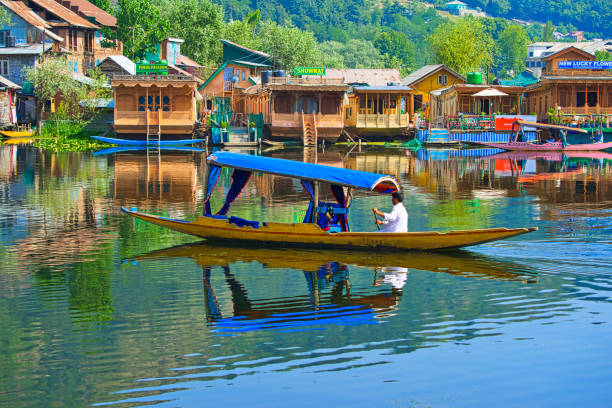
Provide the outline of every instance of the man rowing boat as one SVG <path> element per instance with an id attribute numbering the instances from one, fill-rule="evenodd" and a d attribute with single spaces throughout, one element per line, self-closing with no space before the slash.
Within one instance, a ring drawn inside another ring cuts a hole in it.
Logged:
<path id="1" fill-rule="evenodd" d="M 375 208 L 372 209 L 375 215 L 375 221 L 377 225 L 383 225 L 381 232 L 408 232 L 408 214 L 403 204 L 403 195 L 397 191 L 391 194 L 393 207 L 391 213 L 384 213 Z M 378 216 L 383 219 L 379 221 Z"/>

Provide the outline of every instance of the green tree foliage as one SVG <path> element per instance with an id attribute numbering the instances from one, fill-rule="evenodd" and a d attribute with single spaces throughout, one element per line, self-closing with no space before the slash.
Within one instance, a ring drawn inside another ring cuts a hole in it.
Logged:
<path id="1" fill-rule="evenodd" d="M 604 50 L 597 50 L 595 53 L 596 61 L 612 61 L 612 56 L 608 51 Z"/>
<path id="2" fill-rule="evenodd" d="M 115 15 L 117 19 L 117 29 L 114 30 L 105 26 L 102 31 L 105 37 L 104 45 L 113 40 L 118 40 L 122 41 L 124 49 L 124 54 L 133 59 L 142 58 L 145 52 L 167 37 L 170 30 L 170 24 L 167 18 L 163 17 L 159 6 L 155 5 L 151 0 L 118 0 Z"/>
<path id="3" fill-rule="evenodd" d="M 541 40 L 543 41 L 550 42 L 555 40 L 554 35 L 555 28 L 551 21 L 549 19 L 546 24 L 544 28 L 543 33 Z"/>
<path id="4" fill-rule="evenodd" d="M 340 68 L 384 68 L 384 62 L 383 57 L 371 41 L 356 39 L 351 39 L 344 44 L 333 41 L 327 41 L 321 44 L 320 48 L 322 55 L 321 60 L 325 66 Z M 341 62 L 338 65 L 337 61 Z"/>
<path id="5" fill-rule="evenodd" d="M 317 43 L 312 32 L 304 31 L 292 26 L 284 27 L 272 21 L 268 20 L 261 23 L 258 31 L 257 38 L 260 44 L 259 49 L 273 56 L 275 64 L 281 68 L 290 69 L 296 66 L 310 66 L 317 65 L 321 59 Z"/>
<path id="6" fill-rule="evenodd" d="M 428 39 L 437 62 L 444 64 L 455 70 L 463 75 L 470 71 L 479 70 L 487 70 L 492 66 L 494 45 L 493 39 L 490 34 L 486 31 L 484 25 L 478 19 L 466 17 L 456 20 L 446 22 L 437 27 L 433 34 Z"/>
<path id="7" fill-rule="evenodd" d="M 530 41 L 528 34 L 521 26 L 513 24 L 514 25 L 507 25 L 499 37 L 498 42 L 498 57 L 496 60 L 497 76 L 505 76 L 509 71 L 513 71 L 513 75 L 522 72 L 525 68 L 525 59 L 527 56 L 527 46 Z"/>
<path id="8" fill-rule="evenodd" d="M 375 46 L 383 56 L 386 66 L 401 69 L 405 72 L 415 68 L 415 49 L 411 41 L 404 33 L 396 31 L 392 31 L 388 32 L 383 32 L 375 39 L 374 44 Z"/>
<path id="9" fill-rule="evenodd" d="M 222 49 L 219 39 L 222 35 L 224 27 L 222 8 L 208 1 L 188 0 L 167 2 L 167 6 L 163 8 L 163 16 L 171 23 L 168 35 L 186 40 L 181 47 L 181 52 L 203 65 L 212 65 L 220 60 Z"/>
<path id="10" fill-rule="evenodd" d="M 112 14 L 112 6 L 110 0 L 93 0 L 92 3 L 101 9 L 107 12 Z"/>

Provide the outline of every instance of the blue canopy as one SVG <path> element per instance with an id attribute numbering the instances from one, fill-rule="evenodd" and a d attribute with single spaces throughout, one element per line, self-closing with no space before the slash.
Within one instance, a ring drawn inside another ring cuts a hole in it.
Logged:
<path id="1" fill-rule="evenodd" d="M 375 190 L 382 193 L 391 193 L 400 189 L 399 183 L 393 176 L 335 167 L 317 164 L 301 162 L 283 159 L 248 155 L 222 151 L 211 154 L 207 159 L 209 164 L 222 167 L 229 167 L 246 171 L 256 171 L 306 180 L 316 181 L 353 188 L 368 190 Z"/>

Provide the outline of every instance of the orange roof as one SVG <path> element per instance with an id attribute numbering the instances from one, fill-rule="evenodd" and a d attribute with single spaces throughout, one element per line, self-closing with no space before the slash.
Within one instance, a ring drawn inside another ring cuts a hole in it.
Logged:
<path id="1" fill-rule="evenodd" d="M 55 34 L 50 31 L 51 25 L 41 17 L 28 7 L 21 1 L 0 0 L 1 3 L 11 11 L 21 18 L 29 24 L 34 27 L 43 32 L 51 38 L 57 41 L 64 41 L 61 37 Z"/>
<path id="2" fill-rule="evenodd" d="M 55 0 L 59 3 L 70 9 L 71 6 L 78 7 L 77 15 L 81 13 L 88 17 L 93 17 L 100 25 L 112 27 L 116 27 L 117 22 L 116 18 L 112 15 L 101 9 L 92 3 L 86 0 Z"/>
<path id="3" fill-rule="evenodd" d="M 96 29 L 99 27 L 94 24 L 70 10 L 53 0 L 28 0 L 31 2 L 46 10 L 46 11 L 55 15 L 70 24 L 70 25 L 88 28 Z M 52 19 L 47 19 L 48 23 Z"/>
<path id="4" fill-rule="evenodd" d="M 177 60 L 177 64 L 186 66 L 197 67 L 201 67 L 201 65 L 184 55 L 180 55 L 180 56 Z"/>

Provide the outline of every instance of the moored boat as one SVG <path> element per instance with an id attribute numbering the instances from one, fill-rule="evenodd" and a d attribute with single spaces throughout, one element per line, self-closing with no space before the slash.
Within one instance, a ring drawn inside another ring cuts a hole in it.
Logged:
<path id="1" fill-rule="evenodd" d="M 198 143 L 205 142 L 205 139 L 193 139 L 171 140 L 132 140 L 126 139 L 112 138 L 100 136 L 91 136 L 93 139 L 115 145 L 122 146 L 172 146 L 189 145 Z"/>
<path id="2" fill-rule="evenodd" d="M 506 143 L 484 142 L 473 142 L 480 145 L 499 148 L 512 151 L 597 151 L 612 148 L 612 142 L 605 143 L 602 141 L 593 143 L 575 144 L 567 144 L 567 132 L 574 132 L 588 134 L 586 130 L 559 125 L 545 124 L 518 120 L 513 123 L 513 129 L 514 135 L 511 141 Z M 526 142 L 522 136 L 524 134 L 523 127 L 525 126 L 543 128 L 559 132 L 560 137 L 549 141 L 544 141 Z"/>
<path id="3" fill-rule="evenodd" d="M 24 130 L 22 131 L 0 131 L 0 134 L 10 138 L 17 138 L 30 137 L 34 135 L 36 131 L 37 130 Z"/>
<path id="4" fill-rule="evenodd" d="M 126 213 L 142 220 L 184 233 L 204 238 L 225 241 L 239 241 L 267 243 L 277 246 L 312 246 L 320 248 L 382 249 L 397 250 L 434 250 L 464 247 L 507 238 L 537 230 L 537 228 L 493 228 L 442 232 L 434 231 L 391 233 L 369 232 L 350 232 L 347 214 L 350 205 L 351 189 L 360 189 L 389 194 L 399 190 L 399 183 L 393 176 L 275 158 L 254 156 L 227 152 L 216 152 L 207 158 L 208 173 L 205 191 L 205 214 L 192 222 L 146 214 L 135 210 L 121 209 Z M 227 215 L 231 205 L 248 181 L 252 172 L 259 172 L 299 179 L 311 200 L 302 223 L 282 223 L 253 221 Z M 209 200 L 223 167 L 234 169 L 232 185 L 221 209 L 213 216 Z M 329 184 L 337 203 L 324 203 L 319 200 L 319 187 L 321 183 Z"/>

